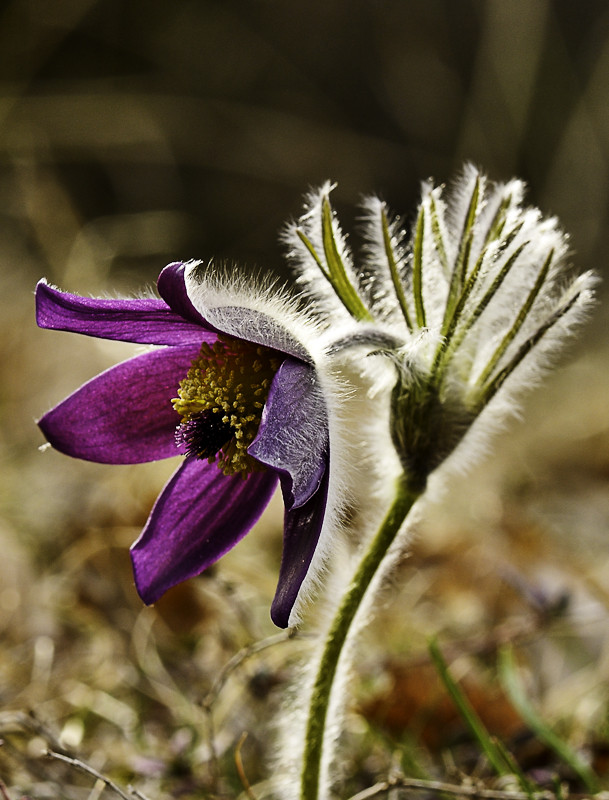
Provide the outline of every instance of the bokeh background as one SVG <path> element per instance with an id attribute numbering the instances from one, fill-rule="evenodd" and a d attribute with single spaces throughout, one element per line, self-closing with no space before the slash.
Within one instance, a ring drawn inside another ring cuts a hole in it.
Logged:
<path id="1" fill-rule="evenodd" d="M 447 180 L 469 159 L 500 181 L 517 174 L 528 182 L 530 200 L 559 218 L 570 233 L 576 265 L 607 275 L 609 244 L 609 8 L 604 0 L 316 0 L 304 3 L 250 0 L 8 0 L 0 11 L 0 732 L 0 774 L 12 797 L 88 797 L 95 780 L 39 756 L 44 747 L 64 748 L 153 796 L 238 795 L 242 788 L 233 757 L 240 734 L 250 732 L 241 754 L 251 783 L 264 780 L 271 717 L 298 652 L 297 642 L 267 649 L 230 675 L 210 714 L 202 703 L 225 662 L 245 645 L 273 633 L 267 611 L 281 550 L 280 504 L 273 505 L 261 529 L 221 563 L 215 573 L 176 590 L 153 609 L 143 609 L 132 587 L 127 551 L 173 464 L 102 468 L 40 451 L 35 419 L 84 380 L 134 351 L 127 345 L 89 340 L 35 329 L 32 291 L 41 276 L 67 290 L 88 295 L 130 294 L 152 286 L 162 266 L 173 260 L 214 257 L 283 272 L 278 233 L 286 219 L 299 214 L 303 192 L 329 178 L 338 182 L 334 201 L 348 230 L 357 224 L 359 196 L 376 191 L 409 221 L 423 179 Z M 357 686 L 359 713 L 349 732 L 353 792 L 382 776 L 410 741 L 427 766 L 465 733 L 446 743 L 449 725 L 437 710 L 437 729 L 418 737 L 434 702 L 425 642 L 432 633 L 443 636 L 484 707 L 504 709 L 496 732 L 507 741 L 523 730 L 509 703 L 488 694 L 498 688 L 491 654 L 512 624 L 527 687 L 537 708 L 604 773 L 608 724 L 609 610 L 609 338 L 606 290 L 601 287 L 598 310 L 557 374 L 528 400 L 523 419 L 498 441 L 493 456 L 459 485 L 430 518 L 388 603 L 382 635 L 370 635 Z M 514 745 L 516 757 L 532 769 L 561 770 L 542 747 L 531 756 Z M 458 765 L 469 770 L 472 755 L 459 750 Z"/>

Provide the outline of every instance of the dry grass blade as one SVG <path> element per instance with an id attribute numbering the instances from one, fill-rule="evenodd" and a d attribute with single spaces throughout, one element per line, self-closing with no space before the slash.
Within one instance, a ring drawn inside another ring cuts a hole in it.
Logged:
<path id="1" fill-rule="evenodd" d="M 105 776 L 95 769 L 77 758 L 69 756 L 49 750 L 45 754 L 51 758 L 62 762 L 100 781 L 124 800 L 133 800 L 133 795 L 126 792 L 113 781 L 109 777 Z"/>
<path id="2" fill-rule="evenodd" d="M 280 633 L 248 645 L 244 647 L 231 658 L 225 665 L 220 672 L 213 685 L 202 701 L 202 706 L 206 709 L 211 709 L 226 682 L 230 676 L 240 665 L 253 656 L 267 649 L 276 645 L 303 636 L 295 629 L 289 629 Z"/>
<path id="3" fill-rule="evenodd" d="M 241 749 L 247 737 L 247 732 L 244 732 L 241 736 L 237 744 L 235 751 L 235 764 L 241 781 L 247 796 L 251 800 L 259 800 L 253 790 L 245 772 L 241 756 Z"/>

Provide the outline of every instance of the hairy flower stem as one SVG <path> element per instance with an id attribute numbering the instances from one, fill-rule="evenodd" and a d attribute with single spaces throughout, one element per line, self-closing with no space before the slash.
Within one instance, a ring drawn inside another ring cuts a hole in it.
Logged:
<path id="1" fill-rule="evenodd" d="M 327 635 L 309 705 L 301 783 L 301 800 L 319 800 L 319 784 L 328 709 L 340 659 L 352 628 L 352 624 L 376 573 L 408 514 L 421 492 L 413 489 L 405 474 L 396 482 L 396 493 L 393 503 L 376 535 L 364 555 L 344 596 Z"/>

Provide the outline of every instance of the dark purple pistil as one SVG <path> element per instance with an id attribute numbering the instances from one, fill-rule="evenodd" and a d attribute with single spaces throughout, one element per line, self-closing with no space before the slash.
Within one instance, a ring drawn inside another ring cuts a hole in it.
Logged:
<path id="1" fill-rule="evenodd" d="M 235 433 L 234 429 L 228 423 L 223 421 L 220 413 L 211 410 L 201 412 L 179 425 L 176 434 L 176 442 L 186 446 L 188 455 L 201 459 L 207 459 L 213 457 L 228 443 Z"/>

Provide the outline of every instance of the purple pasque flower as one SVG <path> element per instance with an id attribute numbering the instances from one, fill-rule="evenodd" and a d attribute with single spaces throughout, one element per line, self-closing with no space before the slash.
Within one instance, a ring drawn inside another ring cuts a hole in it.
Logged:
<path id="1" fill-rule="evenodd" d="M 98 375 L 44 415 L 37 423 L 52 446 L 68 455 L 96 462 L 116 464 L 141 463 L 183 454 L 184 459 L 159 496 L 140 536 L 131 549 L 136 587 L 145 603 L 153 603 L 170 587 L 207 569 L 247 534 L 266 507 L 280 480 L 285 507 L 283 556 L 271 615 L 277 626 L 287 626 L 295 602 L 316 553 L 328 503 L 329 459 L 328 413 L 325 394 L 313 354 L 320 336 L 315 324 L 274 286 L 252 287 L 251 283 L 225 280 L 199 262 L 170 264 L 157 279 L 160 298 L 128 299 L 90 299 L 62 292 L 41 281 L 36 289 L 37 321 L 40 327 L 156 346 Z"/>

